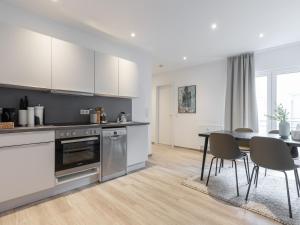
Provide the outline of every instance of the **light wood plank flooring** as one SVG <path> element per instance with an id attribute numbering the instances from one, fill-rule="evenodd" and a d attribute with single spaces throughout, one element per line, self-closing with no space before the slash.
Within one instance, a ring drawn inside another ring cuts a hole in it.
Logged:
<path id="1" fill-rule="evenodd" d="M 153 145 L 153 154 L 149 161 L 150 166 L 148 168 L 121 178 L 98 185 L 93 185 L 74 192 L 56 197 L 32 206 L 24 207 L 5 214 L 0 217 L 0 225 L 118 225 L 137 225 L 141 224 L 150 225 L 227 225 L 234 224 L 269 225 L 277 223 L 258 215 L 245 210 L 227 205 L 206 195 L 183 186 L 179 183 L 186 177 L 200 172 L 201 153 L 196 151 L 178 148 L 172 149 L 166 146 L 158 145 Z"/>

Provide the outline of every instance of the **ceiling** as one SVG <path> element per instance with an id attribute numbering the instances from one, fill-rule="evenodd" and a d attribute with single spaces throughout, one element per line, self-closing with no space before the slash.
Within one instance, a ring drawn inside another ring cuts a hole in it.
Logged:
<path id="1" fill-rule="evenodd" d="M 253 51 L 290 43 L 300 41 L 300 0 L 294 0 L 177 0 L 55 0 L 19 0 L 6 0 L 6 2 L 65 23 L 80 26 L 87 26 L 147 50 L 153 55 L 154 69 L 156 73 L 208 62 L 224 58 L 227 56 L 247 51 Z M 212 23 L 217 23 L 217 29 L 211 30 Z M 129 35 L 133 32 L 137 35 L 133 38 Z M 260 33 L 264 34 L 264 38 L 259 38 Z M 183 60 L 183 56 L 187 56 L 187 60 Z M 157 65 L 163 65 L 162 69 Z"/>

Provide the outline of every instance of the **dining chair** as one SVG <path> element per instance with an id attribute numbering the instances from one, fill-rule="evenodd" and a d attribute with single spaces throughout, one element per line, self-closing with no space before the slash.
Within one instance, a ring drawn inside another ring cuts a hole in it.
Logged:
<path id="1" fill-rule="evenodd" d="M 299 155 L 298 148 L 295 146 L 290 146 L 290 150 L 292 158 L 295 159 L 299 157 Z M 271 130 L 270 132 L 269 130 L 269 134 L 279 134 L 279 130 Z"/>
<path id="2" fill-rule="evenodd" d="M 249 152 L 249 151 L 250 145 L 249 147 L 249 142 L 245 141 L 238 141 L 239 146 L 242 151 L 246 151 Z M 250 128 L 237 128 L 233 131 L 240 133 L 253 133 L 254 131 Z"/>
<path id="3" fill-rule="evenodd" d="M 285 142 L 279 139 L 264 137 L 253 137 L 250 142 L 250 149 L 251 147 L 250 155 L 251 159 L 255 164 L 252 171 L 250 180 L 245 200 L 248 201 L 248 198 L 254 174 L 261 167 L 272 170 L 284 172 L 285 177 L 287 194 L 289 211 L 289 217 L 292 218 L 292 210 L 291 206 L 289 188 L 288 179 L 286 171 L 290 171 L 293 170 L 294 172 L 297 190 L 298 197 L 300 196 L 299 193 L 300 184 L 299 177 L 297 169 L 298 168 L 295 164 L 292 158 L 288 147 Z M 269 156 L 272 155 L 272 157 Z"/>
<path id="4" fill-rule="evenodd" d="M 237 196 L 239 196 L 238 178 L 237 171 L 237 165 L 236 160 L 239 159 L 243 159 L 248 183 L 249 183 L 250 177 L 250 173 L 249 166 L 250 165 L 245 162 L 248 161 L 248 157 L 246 153 L 241 152 L 238 146 L 238 144 L 232 135 L 228 134 L 220 133 L 212 133 L 210 136 L 209 140 L 210 146 L 210 152 L 213 156 L 213 157 L 210 164 L 209 172 L 206 184 L 206 186 L 208 186 L 211 170 L 214 160 L 216 160 L 216 169 L 218 164 L 217 160 L 221 158 L 221 161 L 226 160 L 230 160 L 234 163 L 235 167 L 236 186 L 237 192 Z"/>

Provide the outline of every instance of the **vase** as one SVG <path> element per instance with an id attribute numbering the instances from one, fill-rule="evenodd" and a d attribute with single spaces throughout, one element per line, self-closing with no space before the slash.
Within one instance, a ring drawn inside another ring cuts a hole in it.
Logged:
<path id="1" fill-rule="evenodd" d="M 285 138 L 285 139 L 289 137 L 290 133 L 290 125 L 289 123 L 285 121 L 281 121 L 279 124 L 279 134 L 281 138 Z"/>

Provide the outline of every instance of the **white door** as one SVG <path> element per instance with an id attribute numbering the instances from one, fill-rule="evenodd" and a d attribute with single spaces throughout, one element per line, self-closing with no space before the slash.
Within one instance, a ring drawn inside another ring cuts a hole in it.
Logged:
<path id="1" fill-rule="evenodd" d="M 74 44 L 53 38 L 52 41 L 52 89 L 70 91 L 83 92 L 90 93 L 94 93 L 94 51 L 89 49 L 84 48 Z"/>
<path id="2" fill-rule="evenodd" d="M 138 97 L 139 87 L 139 82 L 138 67 L 136 63 L 120 58 L 119 59 L 119 96 L 124 97 Z"/>
<path id="3" fill-rule="evenodd" d="M 29 87 L 44 88 L 51 89 L 51 37 L 24 29 L 0 23 L 0 83 L 3 84 L 25 86 Z"/>
<path id="4" fill-rule="evenodd" d="M 95 93 L 100 95 L 117 96 L 118 96 L 118 57 L 113 56 L 105 54 L 99 52 L 95 52 Z"/>
<path id="5" fill-rule="evenodd" d="M 158 142 L 161 144 L 172 145 L 172 131 L 171 127 L 172 123 L 171 108 L 172 103 L 171 86 L 162 86 L 158 88 Z"/>

